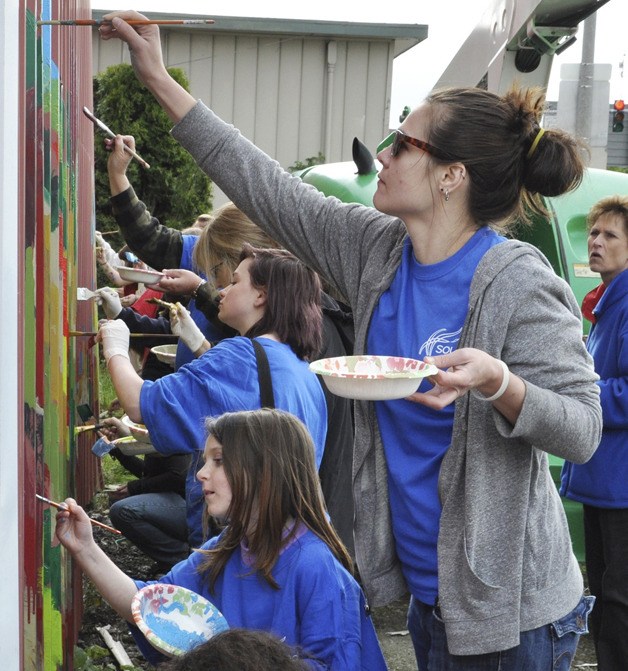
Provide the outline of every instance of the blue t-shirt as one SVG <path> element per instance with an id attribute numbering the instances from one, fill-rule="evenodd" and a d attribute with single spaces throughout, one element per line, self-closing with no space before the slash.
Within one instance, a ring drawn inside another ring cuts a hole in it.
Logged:
<path id="1" fill-rule="evenodd" d="M 209 592 L 206 578 L 197 569 L 204 557 L 198 551 L 176 566 L 158 582 L 182 586 L 200 594 L 213 603 L 223 615 L 231 628 L 247 628 L 271 632 L 292 647 L 300 647 L 315 659 L 311 664 L 313 669 L 340 671 L 386 671 L 386 666 L 371 619 L 366 613 L 364 596 L 356 581 L 334 557 L 326 544 L 312 532 L 303 528 L 301 534 L 283 550 L 271 572 L 280 589 L 274 589 L 258 573 L 252 573 L 246 551 L 240 548 L 233 552 L 217 580 L 214 593 Z M 139 631 L 135 630 L 134 635 L 142 651 L 150 655 L 151 651 Z M 203 546 L 208 550 L 219 541 L 215 537 Z M 138 588 L 154 583 L 136 582 Z"/>
<path id="2" fill-rule="evenodd" d="M 437 541 L 441 508 L 437 488 L 442 459 L 451 441 L 454 411 L 454 403 L 439 411 L 404 400 L 376 402 L 376 412 L 387 461 L 389 496 L 397 553 L 411 593 L 423 603 L 434 604 L 438 594 L 437 563 Z M 505 239 L 484 226 L 456 254 L 436 264 L 421 265 L 414 257 L 410 239 L 405 242 L 401 263 L 390 287 L 382 296 L 373 314 L 367 341 L 368 353 L 380 355 L 393 355 L 419 359 L 446 354 L 456 349 L 468 310 L 470 284 L 477 265 L 487 250 Z M 430 383 L 424 380 L 418 390 L 424 392 L 430 390 Z"/>
<path id="3" fill-rule="evenodd" d="M 241 336 L 225 339 L 199 357 L 173 373 L 154 381 L 144 381 L 140 394 L 140 409 L 143 421 L 149 431 L 153 445 L 161 454 L 196 453 L 203 450 L 205 441 L 204 418 L 228 412 L 259 409 L 261 405 L 256 359 L 250 339 Z M 288 345 L 265 338 L 257 338 L 266 351 L 269 362 L 276 408 L 292 413 L 304 422 L 312 437 L 316 450 L 316 463 L 318 467 L 322 458 L 327 428 L 327 412 L 324 394 L 316 375 L 309 370 L 307 362 L 299 359 Z M 204 504 L 201 487 L 195 477 L 195 463 L 188 473 L 186 485 L 188 528 L 191 544 L 197 548 L 202 542 L 202 513 Z"/>
<path id="4" fill-rule="evenodd" d="M 209 322 L 201 310 L 197 307 L 194 299 L 191 299 L 187 307 L 193 320 L 205 336 L 208 341 L 213 343 L 219 341 L 222 337 L 220 331 Z M 195 267 L 193 263 L 193 250 L 198 240 L 198 236 L 192 235 L 182 235 L 183 247 L 179 268 L 192 271 L 198 274 L 203 279 L 207 279 L 204 274 L 199 272 Z M 178 343 L 175 360 L 175 370 L 177 370 L 182 366 L 195 358 L 194 354 L 180 338 Z"/>

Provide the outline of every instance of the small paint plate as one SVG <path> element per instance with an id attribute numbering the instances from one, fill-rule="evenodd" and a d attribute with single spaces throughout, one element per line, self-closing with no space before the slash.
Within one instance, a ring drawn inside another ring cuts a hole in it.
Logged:
<path id="1" fill-rule="evenodd" d="M 127 436 L 115 440 L 111 442 L 111 447 L 117 447 L 121 453 L 128 456 L 132 456 L 148 454 L 156 454 L 156 451 L 151 442 L 140 441 L 131 436 Z"/>
<path id="2" fill-rule="evenodd" d="M 116 267 L 116 269 L 122 279 L 129 282 L 134 282 L 143 283 L 147 285 L 158 284 L 164 276 L 164 273 L 152 270 L 132 268 L 122 266 Z"/>
<path id="3" fill-rule="evenodd" d="M 357 355 L 323 359 L 312 362 L 309 367 L 314 373 L 321 375 L 329 390 L 336 395 L 348 398 L 363 400 L 388 400 L 405 398 L 415 392 L 424 378 L 438 373 L 436 367 L 418 360 L 393 356 Z"/>
<path id="4" fill-rule="evenodd" d="M 156 583 L 146 586 L 138 591 L 133 598 L 131 608 L 135 623 L 146 638 L 157 650 L 171 657 L 182 655 L 208 640 L 213 636 L 229 628 L 228 624 L 224 617 L 212 603 L 200 595 L 183 587 L 167 584 Z"/>
<path id="5" fill-rule="evenodd" d="M 161 362 L 169 364 L 174 367 L 175 363 L 177 348 L 177 344 L 165 344 L 152 347 L 151 351 L 157 358 Z"/>
<path id="6" fill-rule="evenodd" d="M 149 443 L 150 445 L 151 441 L 150 436 L 148 430 L 145 425 L 133 422 L 127 415 L 123 415 L 121 419 L 122 423 L 129 428 L 130 431 L 133 438 L 140 442 Z"/>

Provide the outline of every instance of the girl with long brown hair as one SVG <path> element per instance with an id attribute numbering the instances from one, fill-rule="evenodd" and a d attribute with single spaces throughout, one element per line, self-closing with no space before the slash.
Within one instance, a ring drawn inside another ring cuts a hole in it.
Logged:
<path id="1" fill-rule="evenodd" d="M 161 578 L 159 582 L 186 587 L 206 597 L 220 610 L 231 627 L 270 631 L 303 654 L 311 668 L 337 671 L 386 670 L 386 665 L 360 588 L 351 574 L 352 564 L 348 553 L 327 519 L 314 458 L 314 444 L 305 426 L 293 415 L 278 410 L 262 409 L 225 414 L 207 421 L 208 436 L 203 454 L 204 462 L 198 473 L 208 513 L 226 524 L 224 531 Z M 68 510 L 58 513 L 56 535 L 112 606 L 123 617 L 131 621 L 131 601 L 137 590 L 148 584 L 125 576 L 94 542 L 88 517 L 73 499 L 67 499 Z M 150 648 L 139 632 L 133 632 L 142 650 L 151 658 Z"/>

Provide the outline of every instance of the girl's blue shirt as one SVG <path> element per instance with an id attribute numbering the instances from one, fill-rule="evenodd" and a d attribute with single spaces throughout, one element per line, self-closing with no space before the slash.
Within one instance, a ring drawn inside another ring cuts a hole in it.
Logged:
<path id="1" fill-rule="evenodd" d="M 233 552 L 218 578 L 213 592 L 209 591 L 206 577 L 197 570 L 205 556 L 197 552 L 176 566 L 158 582 L 182 586 L 200 594 L 213 603 L 224 616 L 231 628 L 240 627 L 271 632 L 291 646 L 299 647 L 314 659 L 309 663 L 313 669 L 336 671 L 384 671 L 387 667 L 361 590 L 356 581 L 335 558 L 326 544 L 311 531 L 306 530 L 280 554 L 271 573 L 280 587 L 275 589 L 257 573 L 251 573 L 251 565 L 246 552 L 242 547 Z M 150 656 L 154 653 L 139 631 L 135 630 L 134 635 L 141 650 Z M 203 549 L 213 548 L 219 540 L 219 536 L 204 544 Z M 138 589 L 150 583 L 136 581 Z"/>

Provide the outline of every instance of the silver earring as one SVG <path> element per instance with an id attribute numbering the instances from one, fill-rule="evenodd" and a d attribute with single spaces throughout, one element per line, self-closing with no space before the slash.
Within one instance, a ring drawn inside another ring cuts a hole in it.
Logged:
<path id="1" fill-rule="evenodd" d="M 447 189 L 445 189 L 445 193 L 444 198 L 445 196 L 445 201 L 449 201 L 450 195 L 449 190 Z"/>

